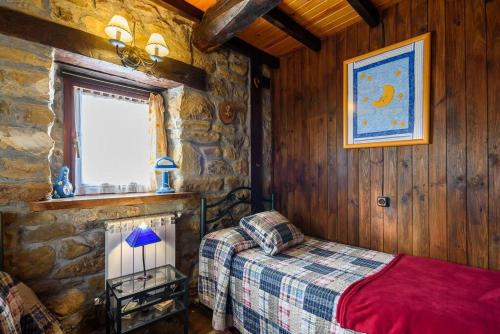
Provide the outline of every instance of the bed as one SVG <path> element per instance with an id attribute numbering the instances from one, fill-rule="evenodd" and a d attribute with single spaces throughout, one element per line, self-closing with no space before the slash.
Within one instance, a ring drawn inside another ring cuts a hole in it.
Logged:
<path id="1" fill-rule="evenodd" d="M 392 255 L 331 242 L 308 238 L 303 243 L 276 256 L 268 256 L 258 247 L 250 245 L 248 237 L 236 240 L 243 233 L 239 227 L 229 227 L 238 223 L 233 212 L 240 206 L 250 205 L 250 188 L 241 187 L 232 191 L 221 201 L 209 205 L 202 200 L 200 226 L 201 236 L 199 272 L 199 297 L 202 304 L 214 310 L 216 302 L 216 285 L 222 281 L 222 276 L 229 274 L 229 297 L 226 310 L 222 317 L 224 321 L 215 320 L 213 324 L 215 329 L 222 330 L 227 327 L 234 327 L 242 333 L 302 333 L 306 334 L 321 333 L 356 333 L 340 328 L 335 320 L 335 307 L 341 293 L 353 282 L 375 272 L 392 259 Z M 237 249 L 227 273 L 221 273 L 218 263 L 229 259 L 233 246 Z M 265 201 L 269 210 L 274 208 L 273 198 Z M 217 229 L 205 235 L 217 223 L 221 224 L 222 229 Z M 207 219 L 208 210 L 215 212 L 214 217 Z M 283 289 L 275 285 L 282 282 L 288 287 Z M 279 303 L 279 299 L 287 301 Z"/>
<path id="2" fill-rule="evenodd" d="M 201 216 L 201 237 L 198 287 L 200 303 L 212 310 L 212 322 L 214 329 L 221 331 L 232 326 L 242 333 L 267 333 L 271 334 L 304 333 L 441 333 L 445 332 L 464 333 L 495 333 L 500 325 L 500 273 L 466 267 L 435 260 L 399 255 L 393 255 L 308 237 L 300 244 L 273 256 L 266 255 L 245 230 L 235 224 L 237 220 L 231 211 L 241 205 L 250 204 L 248 188 L 238 188 L 221 201 L 211 205 L 202 201 Z M 222 218 L 230 216 L 221 226 L 213 228 Z M 273 201 L 269 200 L 269 210 L 274 208 Z M 212 212 L 213 217 L 208 220 L 208 212 Z"/>

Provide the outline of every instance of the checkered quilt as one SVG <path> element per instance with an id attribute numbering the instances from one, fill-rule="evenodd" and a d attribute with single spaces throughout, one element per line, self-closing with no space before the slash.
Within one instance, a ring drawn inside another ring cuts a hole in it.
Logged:
<path id="1" fill-rule="evenodd" d="M 63 334 L 58 322 L 50 312 L 40 302 L 32 290 L 25 285 L 14 280 L 9 274 L 0 271 L 0 333 L 13 334 L 21 333 L 26 334 Z"/>
<path id="2" fill-rule="evenodd" d="M 335 320 L 336 306 L 340 296 L 350 284 L 378 271 L 393 259 L 392 255 L 345 245 L 308 238 L 303 243 L 293 247 L 275 256 L 268 256 L 240 227 L 213 232 L 205 237 L 200 245 L 199 290 L 200 301 L 213 310 L 213 328 L 219 331 L 234 325 L 241 333 L 262 333 L 277 334 L 354 333 L 339 327 Z"/>

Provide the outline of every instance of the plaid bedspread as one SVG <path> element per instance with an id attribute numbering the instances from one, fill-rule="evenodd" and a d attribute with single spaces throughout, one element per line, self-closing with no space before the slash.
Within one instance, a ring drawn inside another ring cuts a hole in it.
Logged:
<path id="1" fill-rule="evenodd" d="M 13 279 L 9 274 L 0 271 L 0 333 L 13 334 L 21 333 L 26 334 L 61 334 L 63 333 L 58 322 L 48 310 L 39 301 L 31 290 L 21 283 Z"/>
<path id="2" fill-rule="evenodd" d="M 303 243 L 274 256 L 267 256 L 240 227 L 218 231 L 207 235 L 203 240 L 200 247 L 199 276 L 199 300 L 214 311 L 212 325 L 217 331 L 233 325 L 242 333 L 296 334 L 332 333 L 353 333 L 341 328 L 335 321 L 336 306 L 341 294 L 350 284 L 378 271 L 393 259 L 392 255 L 331 242 L 308 238 Z"/>

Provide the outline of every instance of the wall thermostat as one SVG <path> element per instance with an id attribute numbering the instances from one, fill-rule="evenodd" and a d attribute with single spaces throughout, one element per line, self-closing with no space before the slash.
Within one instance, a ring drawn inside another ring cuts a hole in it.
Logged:
<path id="1" fill-rule="evenodd" d="M 377 197 L 377 205 L 381 207 L 389 207 L 390 203 L 390 201 L 389 197 L 381 196 L 379 197 Z"/>

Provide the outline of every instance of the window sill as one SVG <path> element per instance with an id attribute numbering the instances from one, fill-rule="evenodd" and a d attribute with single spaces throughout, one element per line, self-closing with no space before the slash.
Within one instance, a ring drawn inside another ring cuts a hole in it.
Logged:
<path id="1" fill-rule="evenodd" d="M 78 196 L 70 198 L 56 199 L 34 202 L 30 202 L 31 211 L 61 210 L 62 209 L 85 208 L 91 208 L 101 206 L 118 206 L 152 203 L 175 200 L 198 197 L 198 193 L 188 192 L 182 192 L 180 193 L 159 194 L 153 193 L 138 193 L 116 194 L 107 194 L 88 196 Z"/>

